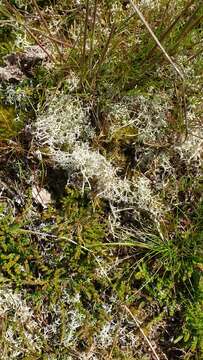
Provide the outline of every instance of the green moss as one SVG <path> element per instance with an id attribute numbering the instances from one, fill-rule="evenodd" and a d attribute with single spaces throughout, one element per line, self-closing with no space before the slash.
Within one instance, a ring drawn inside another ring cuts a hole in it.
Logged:
<path id="1" fill-rule="evenodd" d="M 16 112 L 13 106 L 9 106 L 1 105 L 0 108 L 0 139 L 2 140 L 10 138 L 16 135 L 19 129 L 21 128 L 22 124 L 21 122 L 16 119 Z"/>

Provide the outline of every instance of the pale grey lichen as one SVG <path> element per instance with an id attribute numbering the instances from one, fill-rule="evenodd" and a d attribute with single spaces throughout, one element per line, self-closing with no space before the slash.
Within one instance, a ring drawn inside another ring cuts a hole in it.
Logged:
<path id="1" fill-rule="evenodd" d="M 191 130 L 186 139 L 183 143 L 175 147 L 175 148 L 180 155 L 181 159 L 184 159 L 187 163 L 196 162 L 201 166 L 202 165 L 203 153 L 203 131 L 202 127 L 198 127 L 196 128 Z"/>
<path id="2" fill-rule="evenodd" d="M 87 144 L 83 144 L 75 147 L 72 153 L 67 153 L 60 151 L 56 151 L 54 155 L 55 160 L 61 167 L 71 169 L 73 173 L 79 171 L 83 176 L 83 190 L 86 184 L 91 188 L 91 180 L 96 178 L 98 196 L 105 198 L 114 203 L 123 203 L 134 206 L 139 209 L 143 209 L 150 212 L 155 216 L 160 216 L 163 209 L 161 202 L 158 196 L 154 196 L 150 185 L 150 181 L 147 177 L 143 176 L 136 177 L 133 182 L 126 178 L 122 179 L 117 174 L 118 170 L 103 156 L 99 153 L 90 149 Z"/>
<path id="3" fill-rule="evenodd" d="M 130 182 L 126 179 L 120 179 L 117 174 L 117 169 L 102 155 L 98 152 L 91 149 L 87 144 L 84 143 L 80 145 L 76 145 L 72 152 L 70 153 L 60 151 L 56 151 L 53 156 L 55 161 L 62 167 L 65 168 L 70 169 L 74 172 L 80 172 L 83 176 L 83 189 L 86 184 L 91 188 L 91 180 L 96 179 L 97 185 L 98 196 L 106 198 L 112 201 L 122 202 L 128 202 L 132 196 L 131 186 Z"/>
<path id="4" fill-rule="evenodd" d="M 37 316 L 32 308 L 32 304 L 28 305 L 24 298 L 25 294 L 18 293 L 7 287 L 0 289 L 0 316 L 4 325 L 4 330 L 1 336 L 4 346 L 2 360 L 13 360 L 19 357 L 23 357 L 27 354 L 41 354 L 44 344 L 53 339 L 53 344 L 58 345 L 58 339 L 62 326 L 64 329 L 63 334 L 60 339 L 60 346 L 67 347 L 72 346 L 74 347 L 77 341 L 76 333 L 78 329 L 84 322 L 85 317 L 83 312 L 78 308 L 78 304 L 80 304 L 80 298 L 79 294 L 75 294 L 75 296 L 70 296 L 68 291 L 64 290 L 58 303 L 47 306 L 46 304 L 42 304 L 40 312 Z"/>
<path id="5" fill-rule="evenodd" d="M 98 151 L 91 147 L 91 140 L 94 134 L 88 114 L 88 107 L 84 108 L 81 102 L 77 99 L 63 94 L 58 95 L 58 99 L 56 95 L 49 104 L 47 110 L 37 118 L 36 125 L 35 135 L 40 144 L 44 146 L 48 146 L 49 151 L 56 165 L 69 171 L 69 174 L 81 174 L 83 179 L 81 187 L 82 192 L 87 185 L 91 190 L 93 182 L 96 187 L 97 196 L 103 197 L 113 203 L 123 203 L 132 205 L 138 208 L 142 208 L 156 216 L 160 213 L 161 208 L 160 203 L 154 195 L 151 188 L 149 179 L 143 176 L 138 177 L 133 181 L 119 176 L 119 169 L 114 164 Z M 165 106 L 163 110 L 158 100 L 154 107 L 152 113 L 152 118 L 150 118 L 150 106 L 145 98 L 139 97 L 130 100 L 130 104 L 126 104 L 127 100 L 125 99 L 123 105 L 115 105 L 112 109 L 110 116 L 114 116 L 114 121 L 116 121 L 116 126 L 122 125 L 129 121 L 139 128 L 140 133 L 140 137 L 147 137 L 146 133 L 154 139 L 161 130 L 156 127 L 157 124 L 155 120 L 160 121 L 160 127 L 164 120 Z M 137 111 L 138 103 L 142 110 Z"/>
<path id="6" fill-rule="evenodd" d="M 10 288 L 1 288 L 0 293 L 0 316 L 3 322 L 5 322 L 5 330 L 2 336 L 4 342 L 3 359 L 6 360 L 15 360 L 18 356 L 22 356 L 29 352 L 40 352 L 42 348 L 41 331 L 39 324 L 35 319 L 33 310 L 28 306 L 26 302 L 23 298 L 21 294 L 13 292 Z"/>
<path id="7" fill-rule="evenodd" d="M 88 111 L 88 108 L 83 109 L 81 102 L 76 98 L 62 94 L 56 94 L 54 98 L 48 100 L 47 105 L 47 111 L 44 113 L 38 116 L 36 123 L 36 128 L 35 135 L 38 141 L 43 145 L 48 145 L 52 153 L 55 149 L 60 149 L 64 146 L 70 149 L 74 146 L 76 142 L 81 141 L 85 136 L 85 139 L 91 138 L 93 134 L 93 129 L 91 128 L 89 120 L 87 115 Z"/>
<path id="8" fill-rule="evenodd" d="M 124 97 L 120 102 L 116 104 L 111 106 L 108 116 L 111 123 L 110 132 L 113 133 L 123 127 L 131 126 L 135 129 L 135 133 L 138 140 L 148 143 L 152 142 L 159 141 L 164 138 L 168 128 L 167 115 L 171 108 L 170 99 L 165 94 L 161 94 L 154 96 L 146 96 L 138 94 L 140 95 L 129 97 Z"/>

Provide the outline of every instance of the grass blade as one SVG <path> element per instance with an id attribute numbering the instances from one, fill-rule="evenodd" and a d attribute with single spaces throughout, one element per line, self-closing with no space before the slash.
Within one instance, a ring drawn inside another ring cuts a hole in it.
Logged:
<path id="1" fill-rule="evenodd" d="M 141 12 L 140 11 L 136 4 L 131 0 L 130 1 L 130 2 L 134 10 L 137 14 L 141 20 L 144 24 L 148 31 L 155 41 L 157 45 L 163 53 L 165 57 L 169 62 L 172 66 L 176 72 L 180 77 L 183 81 L 184 77 L 184 76 L 180 70 L 171 58 L 162 45 L 156 36 L 148 23 Z"/>

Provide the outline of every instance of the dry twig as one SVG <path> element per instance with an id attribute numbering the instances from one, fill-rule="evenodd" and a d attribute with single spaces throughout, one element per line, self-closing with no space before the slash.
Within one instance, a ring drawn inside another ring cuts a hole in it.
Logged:
<path id="1" fill-rule="evenodd" d="M 131 0 L 130 1 L 130 2 L 134 10 L 137 14 L 146 27 L 150 34 L 153 38 L 158 46 L 161 50 L 166 58 L 168 60 L 182 80 L 184 79 L 184 76 L 180 70 L 168 54 L 158 39 L 148 23 L 143 15 L 140 11 L 136 4 Z"/>
<path id="2" fill-rule="evenodd" d="M 137 327 L 139 328 L 139 330 L 143 336 L 153 353 L 156 359 L 156 360 L 160 360 L 160 359 L 155 350 L 153 346 L 148 338 L 145 334 L 140 325 L 138 320 L 137 319 L 132 313 L 129 308 L 125 305 L 124 306 L 124 307 L 126 311 L 132 318 L 135 322 Z"/>

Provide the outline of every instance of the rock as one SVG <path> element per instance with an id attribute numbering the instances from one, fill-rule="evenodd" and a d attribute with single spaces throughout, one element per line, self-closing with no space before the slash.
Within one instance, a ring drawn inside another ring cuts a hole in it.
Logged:
<path id="1" fill-rule="evenodd" d="M 19 81 L 23 79 L 25 77 L 22 71 L 15 65 L 11 65 L 4 67 L 0 67 L 0 80 L 3 81 L 7 81 L 14 80 Z"/>
<path id="2" fill-rule="evenodd" d="M 26 76 L 29 77 L 33 75 L 33 67 L 39 63 L 47 60 L 47 55 L 39 45 L 35 45 L 30 47 L 24 52 L 19 52 L 10 54 L 5 57 L 4 58 L 5 67 L 0 67 L 0 80 L 3 81 L 13 81 L 11 80 L 18 81 L 23 80 Z"/>

